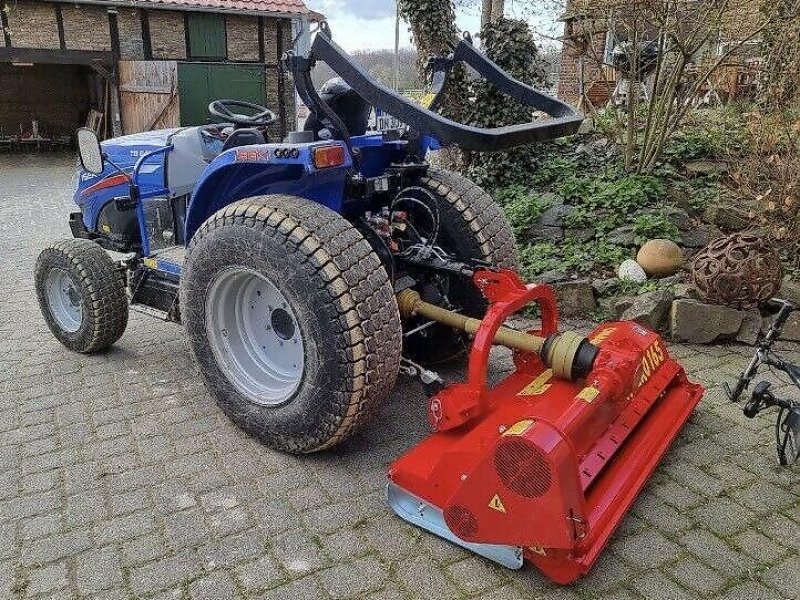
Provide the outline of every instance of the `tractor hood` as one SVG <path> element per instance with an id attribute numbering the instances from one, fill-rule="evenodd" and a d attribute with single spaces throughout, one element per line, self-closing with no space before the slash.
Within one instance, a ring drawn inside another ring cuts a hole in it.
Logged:
<path id="1" fill-rule="evenodd" d="M 172 135 L 180 129 L 161 130 L 138 133 L 108 140 L 102 143 L 102 148 L 110 160 L 125 170 L 132 169 L 140 157 L 149 152 L 167 146 Z"/>

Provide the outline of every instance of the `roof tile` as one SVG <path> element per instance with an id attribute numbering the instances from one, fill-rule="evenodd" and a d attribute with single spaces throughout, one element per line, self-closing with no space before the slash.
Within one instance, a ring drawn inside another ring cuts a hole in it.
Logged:
<path id="1" fill-rule="evenodd" d="M 302 0 L 133 0 L 137 4 L 153 4 L 174 5 L 178 7 L 190 7 L 236 11 L 300 14 L 307 14 L 308 10 Z"/>

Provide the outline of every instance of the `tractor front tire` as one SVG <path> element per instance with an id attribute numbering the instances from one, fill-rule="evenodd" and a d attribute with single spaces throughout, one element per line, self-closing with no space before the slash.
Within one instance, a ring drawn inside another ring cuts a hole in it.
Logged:
<path id="1" fill-rule="evenodd" d="M 438 167 L 431 167 L 419 183 L 436 198 L 441 220 L 441 229 L 436 244 L 466 263 L 471 260 L 484 262 L 493 267 L 519 270 L 518 255 L 513 231 L 502 209 L 485 190 L 470 180 L 457 173 Z M 405 351 L 411 358 L 430 364 L 446 362 L 463 356 L 469 348 L 470 340 L 467 335 L 441 325 L 433 325 L 406 339 Z M 483 318 L 488 305 L 481 293 L 470 281 L 452 279 L 448 297 L 453 308 L 473 318 Z"/>
<path id="2" fill-rule="evenodd" d="M 330 448 L 353 434 L 392 389 L 399 371 L 402 333 L 398 309 L 391 285 L 377 255 L 356 228 L 338 214 L 317 203 L 291 196 L 273 195 L 248 199 L 230 205 L 209 218 L 195 235 L 188 248 L 180 292 L 182 315 L 194 355 L 207 385 L 220 407 L 237 425 L 272 448 L 289 453 L 308 453 Z"/>
<path id="3" fill-rule="evenodd" d="M 35 286 L 41 311 L 48 326 L 54 335 L 64 346 L 76 352 L 88 354 L 106 350 L 122 336 L 128 323 L 129 309 L 126 291 L 126 278 L 124 270 L 114 263 L 106 251 L 94 242 L 83 239 L 67 239 L 55 243 L 41 252 L 35 268 Z"/>

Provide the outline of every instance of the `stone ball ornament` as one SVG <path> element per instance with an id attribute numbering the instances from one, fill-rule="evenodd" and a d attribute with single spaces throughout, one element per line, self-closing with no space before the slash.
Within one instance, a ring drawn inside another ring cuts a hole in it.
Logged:
<path id="1" fill-rule="evenodd" d="M 783 267 L 780 257 L 773 247 L 760 236 L 743 233 L 739 233 L 717 239 L 701 250 L 694 258 L 691 269 L 692 282 L 704 300 L 711 303 L 724 305 L 740 309 L 754 308 L 775 296 L 781 287 L 783 275 Z"/>
<path id="2" fill-rule="evenodd" d="M 673 275 L 679 271 L 685 262 L 685 256 L 683 250 L 675 242 L 665 239 L 654 239 L 645 243 L 638 252 L 636 260 L 650 277 L 667 277 Z"/>

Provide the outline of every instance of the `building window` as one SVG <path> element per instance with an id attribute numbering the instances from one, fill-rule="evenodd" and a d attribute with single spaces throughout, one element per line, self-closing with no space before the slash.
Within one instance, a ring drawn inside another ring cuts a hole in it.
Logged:
<path id="1" fill-rule="evenodd" d="M 216 60 L 225 60 L 227 55 L 227 46 L 225 20 L 223 15 L 208 13 L 193 12 L 186 14 L 186 24 L 189 59 Z"/>

